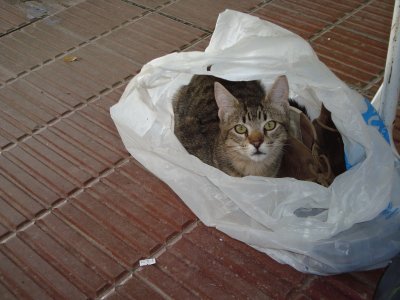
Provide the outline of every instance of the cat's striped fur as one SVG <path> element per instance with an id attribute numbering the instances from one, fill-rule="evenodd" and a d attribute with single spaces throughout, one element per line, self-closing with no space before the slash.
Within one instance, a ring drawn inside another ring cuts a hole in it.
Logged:
<path id="1" fill-rule="evenodd" d="M 283 153 L 283 147 L 288 136 L 288 105 L 288 84 L 285 76 L 278 77 L 267 94 L 259 81 L 245 81 L 233 82 L 206 75 L 195 75 L 188 85 L 182 87 L 175 96 L 173 103 L 175 122 L 174 132 L 188 152 L 198 157 L 204 162 L 217 168 L 232 176 L 242 176 L 253 175 L 274 177 L 278 172 Z"/>

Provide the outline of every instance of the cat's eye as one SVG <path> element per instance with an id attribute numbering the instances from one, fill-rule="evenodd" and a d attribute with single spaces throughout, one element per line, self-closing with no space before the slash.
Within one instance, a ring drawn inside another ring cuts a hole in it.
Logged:
<path id="1" fill-rule="evenodd" d="M 247 132 L 247 128 L 243 125 L 241 124 L 239 124 L 234 127 L 235 131 L 239 134 L 245 134 Z"/>
<path id="2" fill-rule="evenodd" d="M 277 125 L 276 121 L 271 120 L 269 121 L 264 125 L 264 129 L 267 131 L 271 131 L 271 130 L 275 129 L 276 125 Z"/>

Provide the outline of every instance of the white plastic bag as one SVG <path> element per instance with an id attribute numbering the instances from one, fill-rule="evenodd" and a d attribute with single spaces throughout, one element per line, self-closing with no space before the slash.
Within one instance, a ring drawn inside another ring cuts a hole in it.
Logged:
<path id="1" fill-rule="evenodd" d="M 395 157 L 391 148 L 376 128 L 367 124 L 362 117 L 372 118 L 372 126 L 376 121 L 373 114 L 367 114 L 369 107 L 361 95 L 347 87 L 319 60 L 308 43 L 298 36 L 273 24 L 245 14 L 228 10 L 220 15 L 209 46 L 204 52 L 174 53 L 149 62 L 129 84 L 119 102 L 111 108 L 111 115 L 127 149 L 139 162 L 170 186 L 205 224 L 216 228 L 268 254 L 280 262 L 289 264 L 301 271 L 322 274 L 330 274 L 379 267 L 385 265 L 391 257 L 400 251 L 400 216 L 399 212 L 400 194 L 400 179 Z M 188 83 L 193 74 L 208 74 L 231 80 L 248 80 L 261 79 L 266 87 L 271 84 L 278 75 L 284 74 L 288 77 L 291 95 L 306 106 L 313 118 L 318 115 L 321 102 L 332 112 L 332 118 L 343 137 L 349 170 L 337 177 L 329 188 L 310 182 L 301 181 L 290 178 L 275 178 L 255 177 L 233 178 L 189 155 L 174 135 L 172 97 L 181 86 Z"/>

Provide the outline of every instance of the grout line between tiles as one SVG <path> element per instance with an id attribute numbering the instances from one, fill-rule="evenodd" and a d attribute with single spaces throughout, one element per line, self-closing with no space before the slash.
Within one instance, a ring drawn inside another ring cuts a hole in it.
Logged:
<path id="1" fill-rule="evenodd" d="M 376 84 L 379 84 L 379 80 L 380 82 L 384 77 L 384 70 L 373 79 L 362 88 L 363 91 L 366 91 Z"/>
<path id="2" fill-rule="evenodd" d="M 320 31 L 316 33 L 310 38 L 307 40 L 311 43 L 323 35 L 342 23 L 369 5 L 375 1 L 376 0 L 369 0 L 367 1 L 366 1 L 358 7 L 351 11 L 341 18 L 340 18 L 335 22 L 334 23 L 327 26 Z"/>
<path id="3" fill-rule="evenodd" d="M 127 83 L 133 76 L 129 76 L 116 84 L 112 84 L 113 88 L 103 90 L 103 91 L 89 98 L 84 102 L 79 104 L 72 109 L 64 113 L 58 117 L 53 119 L 49 122 L 32 131 L 30 134 L 26 134 L 21 137 L 15 142 L 11 142 L 2 149 L 0 149 L 0 155 L 5 152 L 9 151 L 21 143 L 22 143 L 36 135 L 39 134 L 48 128 L 67 118 L 73 114 L 83 109 L 92 103 L 100 99 L 100 97 L 107 95 L 113 92 Z"/>
<path id="4" fill-rule="evenodd" d="M 72 5 L 60 4 L 65 8 L 52 12 L 54 13 L 48 14 L 46 13 L 39 17 L 36 17 L 20 24 L 13 28 L 5 32 L 0 34 L 0 38 L 7 35 L 12 33 L 37 22 L 53 16 L 60 13 L 65 10 L 76 5 L 80 3 L 80 2 L 77 3 Z"/>
<path id="5" fill-rule="evenodd" d="M 54 57 L 47 59 L 38 65 L 30 67 L 28 70 L 21 71 L 17 76 L 8 80 L 0 86 L 0 88 L 7 86 L 15 81 L 20 79 L 48 65 L 57 60 L 61 57 L 76 51 L 88 45 L 89 44 L 109 35 L 114 32 L 134 23 L 143 18 L 147 16 L 152 13 L 149 11 L 144 11 L 141 15 L 135 16 L 131 19 L 122 21 L 119 25 L 115 26 L 109 30 L 103 32 L 90 38 L 76 46 L 70 48 L 63 52 L 54 55 Z"/>
<path id="6" fill-rule="evenodd" d="M 17 235 L 17 233 L 25 230 L 29 228 L 35 224 L 35 222 L 41 219 L 50 214 L 53 210 L 61 207 L 68 203 L 71 199 L 82 193 L 87 188 L 91 187 L 97 183 L 103 178 L 106 177 L 112 173 L 117 169 L 123 166 L 128 163 L 131 158 L 130 156 L 122 159 L 105 170 L 98 176 L 93 178 L 87 182 L 82 186 L 74 191 L 66 197 L 59 200 L 54 203 L 48 208 L 42 211 L 30 220 L 19 227 L 15 230 L 8 233 L 0 238 L 0 244 L 4 244 L 9 240 Z"/>
<path id="7" fill-rule="evenodd" d="M 180 232 L 173 237 L 166 241 L 160 248 L 149 256 L 156 259 L 159 257 L 171 247 L 180 240 L 181 240 L 184 235 L 189 233 L 193 230 L 199 225 L 200 221 L 198 219 L 192 222 L 191 222 L 184 227 Z M 137 265 L 130 270 L 123 276 L 115 282 L 107 289 L 102 292 L 96 299 L 102 300 L 109 296 L 116 291 L 117 288 L 123 285 L 131 278 L 135 275 L 135 273 L 141 270 L 146 267 L 141 267 Z M 159 293 L 160 295 L 165 297 L 165 294 L 161 292 L 158 288 L 146 280 L 144 280 L 140 275 L 136 275 L 139 279 L 143 281 L 151 287 L 155 291 Z"/>

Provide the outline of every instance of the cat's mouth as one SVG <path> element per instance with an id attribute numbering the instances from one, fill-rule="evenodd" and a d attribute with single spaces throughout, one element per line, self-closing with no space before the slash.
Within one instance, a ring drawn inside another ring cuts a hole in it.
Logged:
<path id="1" fill-rule="evenodd" d="M 266 155 L 266 153 L 262 152 L 258 150 L 256 151 L 252 154 L 250 156 L 251 160 L 258 162 L 263 161 L 265 159 Z"/>
<path id="2" fill-rule="evenodd" d="M 265 153 L 258 150 L 255 150 L 257 151 L 252 154 L 253 155 L 265 155 Z"/>

